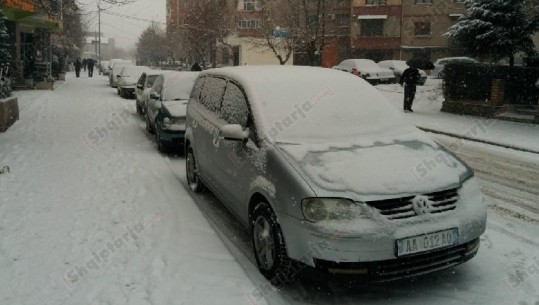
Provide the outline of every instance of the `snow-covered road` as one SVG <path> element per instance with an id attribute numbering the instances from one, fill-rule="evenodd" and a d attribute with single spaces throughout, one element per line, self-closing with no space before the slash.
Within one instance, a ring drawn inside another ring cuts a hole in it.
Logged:
<path id="1" fill-rule="evenodd" d="M 143 121 L 135 115 L 134 101 L 119 98 L 103 77 L 70 79 L 54 92 L 21 92 L 20 97 L 21 119 L 6 134 L 0 134 L 0 166 L 9 165 L 12 172 L 0 176 L 0 304 L 261 304 L 496 304 L 539 305 L 539 226 L 538 199 L 539 156 L 461 141 L 456 152 L 476 170 L 485 192 L 492 201 L 487 232 L 482 238 L 482 247 L 477 257 L 462 266 L 416 279 L 377 285 L 358 284 L 332 280 L 326 276 L 305 278 L 280 291 L 273 290 L 257 271 L 247 236 L 241 227 L 210 193 L 194 195 L 185 190 L 184 158 L 158 154 L 150 137 L 145 134 Z M 448 146 L 457 140 L 436 135 L 437 140 Z"/>

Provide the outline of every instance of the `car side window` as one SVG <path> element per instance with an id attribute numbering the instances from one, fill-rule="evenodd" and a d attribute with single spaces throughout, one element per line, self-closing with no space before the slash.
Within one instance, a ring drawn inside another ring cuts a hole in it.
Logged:
<path id="1" fill-rule="evenodd" d="M 240 124 L 243 128 L 247 126 L 249 115 L 249 110 L 246 97 L 242 90 L 235 83 L 229 82 L 226 88 L 221 109 L 221 118 L 225 120 L 228 124 Z"/>
<path id="2" fill-rule="evenodd" d="M 144 85 L 146 79 L 146 75 L 144 72 L 139 79 L 139 80 L 137 84 L 142 86 L 143 85 Z"/>
<path id="3" fill-rule="evenodd" d="M 221 103 L 224 93 L 227 82 L 221 78 L 212 77 L 208 77 L 204 83 L 204 87 L 201 94 L 201 103 L 209 110 L 218 114 L 221 107 Z"/>
<path id="4" fill-rule="evenodd" d="M 202 91 L 206 78 L 207 77 L 199 77 L 196 81 L 191 92 L 190 99 L 196 100 L 197 102 L 200 98 L 200 95 Z"/>
<path id="5" fill-rule="evenodd" d="M 161 75 L 155 82 L 153 86 L 152 87 L 151 91 L 160 94 L 162 90 L 163 84 L 163 78 Z"/>

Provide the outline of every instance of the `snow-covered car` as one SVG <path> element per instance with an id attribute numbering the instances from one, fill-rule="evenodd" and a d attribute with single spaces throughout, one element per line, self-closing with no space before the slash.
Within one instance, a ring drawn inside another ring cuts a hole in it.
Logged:
<path id="1" fill-rule="evenodd" d="M 151 71 L 142 73 L 142 74 L 137 83 L 135 91 L 136 105 L 136 109 L 138 114 L 143 114 L 145 111 L 147 102 L 149 98 L 149 94 L 154 83 L 158 76 L 164 72 L 157 70 L 153 70 Z"/>
<path id="2" fill-rule="evenodd" d="M 388 69 L 382 68 L 376 64 L 373 60 L 365 59 L 348 59 L 341 62 L 338 66 L 334 66 L 333 69 L 335 69 L 351 73 L 362 78 L 366 80 L 370 83 L 374 85 L 380 83 L 391 83 L 395 82 L 395 75 L 392 71 Z"/>
<path id="3" fill-rule="evenodd" d="M 99 68 L 98 66 L 100 72 L 104 75 L 106 75 L 105 73 L 107 72 L 108 68 L 109 61 L 100 61 L 99 66 Z"/>
<path id="4" fill-rule="evenodd" d="M 145 66 L 136 66 L 125 66 L 117 76 L 117 92 L 121 97 L 126 98 L 130 98 L 135 96 L 135 89 L 138 81 L 142 73 L 146 72 L 150 70 L 150 68 Z"/>
<path id="5" fill-rule="evenodd" d="M 334 274 L 361 276 L 373 281 L 386 281 L 415 276 L 449 268 L 471 259 L 479 249 L 480 238 L 486 227 L 486 203 L 472 170 L 454 155 L 413 126 L 374 87 L 352 75 L 329 69 L 309 67 L 258 67 L 244 66 L 203 71 L 194 85 L 188 105 L 185 140 L 186 172 L 189 188 L 196 193 L 209 188 L 250 232 L 256 260 L 261 273 L 273 283 L 285 283 L 293 279 L 294 268 L 302 264 Z"/>
<path id="6" fill-rule="evenodd" d="M 388 69 L 394 72 L 395 76 L 395 82 L 398 83 L 404 71 L 409 68 L 405 61 L 397 60 L 385 60 L 387 61 L 382 61 L 378 63 L 379 66 L 383 68 Z M 421 70 L 419 70 L 420 74 L 420 79 L 418 83 L 418 85 L 424 85 L 427 79 L 427 75 L 425 71 Z"/>
<path id="7" fill-rule="evenodd" d="M 185 132 L 186 109 L 191 90 L 199 72 L 184 72 L 166 71 L 157 77 L 150 91 L 149 99 L 146 105 L 145 115 L 146 121 L 146 130 L 150 133 L 155 133 L 158 151 L 164 152 L 172 145 L 182 148 Z"/>
<path id="8" fill-rule="evenodd" d="M 131 62 L 122 60 L 123 61 L 117 61 L 113 63 L 109 77 L 109 83 L 112 88 L 117 88 L 117 76 L 125 66 L 131 66 L 135 65 Z"/>
<path id="9" fill-rule="evenodd" d="M 472 58 L 468 57 L 449 57 L 445 58 L 441 58 L 435 61 L 434 63 L 434 67 L 435 67 L 432 72 L 432 75 L 436 78 L 443 78 L 445 65 L 451 63 L 465 63 L 474 64 L 478 63 L 478 61 Z"/>

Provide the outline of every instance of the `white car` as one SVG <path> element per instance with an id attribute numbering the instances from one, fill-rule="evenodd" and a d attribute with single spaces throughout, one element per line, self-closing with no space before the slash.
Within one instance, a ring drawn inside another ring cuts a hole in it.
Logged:
<path id="1" fill-rule="evenodd" d="M 436 78 L 443 78 L 445 65 L 451 63 L 466 63 L 475 64 L 479 62 L 474 59 L 469 57 L 448 57 L 446 58 L 441 58 L 437 60 L 434 64 L 435 67 L 433 71 L 432 70 L 432 75 Z"/>
<path id="2" fill-rule="evenodd" d="M 165 72 L 161 70 L 151 70 L 151 71 L 143 73 L 140 77 L 137 83 L 135 91 L 136 105 L 137 114 L 141 114 L 145 113 L 146 105 L 149 98 L 149 94 L 154 83 L 158 76 Z"/>
<path id="3" fill-rule="evenodd" d="M 109 63 L 109 67 L 111 67 L 111 71 L 109 77 L 109 81 L 110 85 L 113 89 L 117 87 L 117 76 L 121 71 L 123 67 L 128 66 L 133 66 L 134 64 L 130 61 L 124 60 L 120 60 L 122 61 L 116 61 L 111 64 L 112 63 Z"/>
<path id="4" fill-rule="evenodd" d="M 261 273 L 274 284 L 279 285 L 293 280 L 294 272 L 306 265 L 333 274 L 365 278 L 374 281 L 387 281 L 411 277 L 450 268 L 471 259 L 479 250 L 480 238 L 486 229 L 487 205 L 473 172 L 467 165 L 404 118 L 376 88 L 350 74 L 322 68 L 289 66 L 244 66 L 208 70 L 201 73 L 192 91 L 187 107 L 185 141 L 187 182 L 192 192 L 200 192 L 207 186 L 250 232 L 255 258 Z"/>
<path id="5" fill-rule="evenodd" d="M 399 60 L 385 60 L 387 61 L 382 61 L 378 63 L 379 66 L 383 68 L 388 69 L 393 71 L 395 75 L 395 82 L 398 83 L 404 71 L 409 68 L 405 61 Z M 418 85 L 424 85 L 427 79 L 427 75 L 425 71 L 421 70 L 419 70 L 420 74 L 420 79 L 418 83 Z"/>
<path id="6" fill-rule="evenodd" d="M 333 69 L 335 69 L 351 73 L 360 77 L 366 80 L 370 83 L 374 85 L 380 83 L 391 83 L 395 82 L 395 75 L 392 71 L 388 69 L 382 68 L 376 64 L 373 60 L 365 59 L 349 59 L 341 62 L 338 66 L 334 66 Z"/>
<path id="7" fill-rule="evenodd" d="M 145 72 L 149 71 L 151 68 L 144 66 L 124 66 L 119 75 L 117 75 L 117 91 L 120 96 L 124 98 L 129 98 L 135 96 L 135 88 L 138 81 L 141 75 Z"/>

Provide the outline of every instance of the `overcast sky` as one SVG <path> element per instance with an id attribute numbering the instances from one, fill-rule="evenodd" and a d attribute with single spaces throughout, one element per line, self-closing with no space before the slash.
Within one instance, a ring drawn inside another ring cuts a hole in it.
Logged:
<path id="1" fill-rule="evenodd" d="M 106 38 L 115 38 L 116 46 L 128 49 L 134 47 L 141 33 L 149 24 L 149 22 L 140 21 L 117 16 L 113 16 L 102 12 L 101 17 L 101 31 Z M 143 19 L 153 20 L 159 22 L 165 23 L 166 19 L 166 0 L 137 0 L 133 3 L 119 6 L 102 5 L 108 12 L 117 13 Z M 88 13 L 88 18 L 91 22 L 90 31 L 97 31 L 97 4 L 99 0 L 78 0 L 82 5 L 82 9 Z M 160 25 L 165 28 L 164 24 Z"/>

